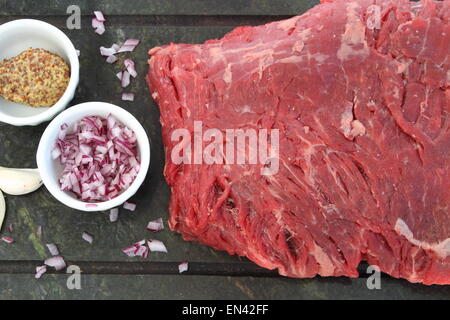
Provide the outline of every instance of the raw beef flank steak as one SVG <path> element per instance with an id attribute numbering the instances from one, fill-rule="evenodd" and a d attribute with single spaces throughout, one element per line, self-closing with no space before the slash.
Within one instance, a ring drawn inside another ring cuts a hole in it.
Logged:
<path id="1" fill-rule="evenodd" d="M 366 261 L 392 276 L 426 284 L 450 284 L 450 95 L 448 90 L 450 79 L 450 1 L 361 0 L 353 1 L 336 0 L 323 2 L 301 16 L 256 27 L 239 27 L 218 40 L 210 40 L 200 45 L 172 44 L 150 50 L 148 82 L 153 97 L 159 105 L 166 156 L 165 176 L 172 192 L 170 207 L 170 227 L 182 234 L 184 239 L 199 242 L 229 253 L 247 257 L 259 265 L 289 277 L 339 276 L 358 277 L 357 267 L 361 261 Z M 260 175 L 261 165 L 173 164 L 170 151 L 179 143 L 170 140 L 173 129 L 186 128 L 192 131 L 194 121 L 203 121 L 203 128 L 279 129 L 279 172 L 274 175 Z M 376 26 L 374 3 L 380 10 L 381 23 Z"/>

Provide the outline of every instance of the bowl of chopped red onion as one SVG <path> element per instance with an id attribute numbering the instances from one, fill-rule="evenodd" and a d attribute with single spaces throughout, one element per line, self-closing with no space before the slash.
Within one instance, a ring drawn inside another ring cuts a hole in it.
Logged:
<path id="1" fill-rule="evenodd" d="M 60 114 L 49 124 L 41 138 L 36 157 L 38 167 L 44 184 L 51 194 L 58 200 L 69 207 L 84 211 L 104 211 L 121 205 L 135 194 L 144 181 L 150 164 L 150 144 L 145 130 L 136 118 L 127 111 L 115 105 L 102 102 L 88 102 L 71 107 Z"/>

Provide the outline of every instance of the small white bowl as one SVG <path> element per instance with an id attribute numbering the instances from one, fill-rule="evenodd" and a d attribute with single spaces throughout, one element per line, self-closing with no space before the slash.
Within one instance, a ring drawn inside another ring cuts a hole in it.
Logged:
<path id="1" fill-rule="evenodd" d="M 75 49 L 72 43 L 66 35 L 57 28 L 43 21 L 28 19 L 22 19 L 13 21 L 0 25 L 0 61 L 6 58 L 11 58 L 30 48 L 42 48 L 60 56 L 69 64 L 71 72 L 69 83 L 65 92 L 56 104 L 51 107 L 45 107 L 35 108 L 20 104 L 8 101 L 0 97 L 0 121 L 17 126 L 32 125 L 37 125 L 43 122 L 51 120 L 54 116 L 66 108 L 69 103 L 73 98 L 79 81 L 79 60 Z"/>
<path id="2" fill-rule="evenodd" d="M 139 188 L 144 181 L 150 164 L 150 146 L 148 137 L 143 127 L 134 116 L 127 111 L 115 105 L 102 102 L 87 102 L 69 108 L 60 114 L 48 125 L 41 138 L 38 148 L 36 158 L 38 168 L 44 184 L 48 190 L 57 200 L 70 207 L 78 210 L 87 211 L 104 211 L 121 205 L 136 193 Z M 116 198 L 103 202 L 96 202 L 95 206 L 91 203 L 84 202 L 79 200 L 71 193 L 60 189 L 59 178 L 63 168 L 58 159 L 53 161 L 51 154 L 60 130 L 61 125 L 65 123 L 71 128 L 78 121 L 87 116 L 92 115 L 106 117 L 111 113 L 116 119 L 135 132 L 137 138 L 138 152 L 141 161 L 140 170 L 132 184 Z"/>

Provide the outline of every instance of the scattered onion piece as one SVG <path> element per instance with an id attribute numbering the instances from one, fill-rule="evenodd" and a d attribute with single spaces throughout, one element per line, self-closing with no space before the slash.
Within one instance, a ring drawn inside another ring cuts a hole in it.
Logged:
<path id="1" fill-rule="evenodd" d="M 110 64 L 112 64 L 118 61 L 118 59 L 115 55 L 111 55 L 107 57 L 106 62 Z"/>
<path id="2" fill-rule="evenodd" d="M 125 52 L 132 52 L 140 42 L 140 40 L 136 39 L 127 39 L 123 45 L 122 45 L 118 51 L 118 53 Z"/>
<path id="3" fill-rule="evenodd" d="M 119 50 L 121 46 L 115 43 L 114 43 L 111 48 L 112 48 L 117 52 Z"/>
<path id="4" fill-rule="evenodd" d="M 44 264 L 43 266 L 38 266 L 36 267 L 36 271 L 35 278 L 37 279 L 41 278 L 41 277 L 45 272 L 46 274 L 47 268 Z"/>
<path id="5" fill-rule="evenodd" d="M 124 71 L 122 72 L 121 81 L 121 86 L 122 88 L 126 88 L 130 83 L 130 73 L 128 71 Z"/>
<path id="6" fill-rule="evenodd" d="M 134 101 L 134 94 L 132 93 L 123 93 L 122 96 L 122 100 L 125 101 Z"/>
<path id="7" fill-rule="evenodd" d="M 105 28 L 104 25 L 102 25 L 96 29 L 95 30 L 96 33 L 100 35 L 101 35 L 105 32 Z"/>
<path id="8" fill-rule="evenodd" d="M 48 266 L 53 267 L 58 271 L 63 270 L 65 267 L 66 269 L 66 264 L 64 260 L 61 256 L 54 256 L 50 258 L 49 258 L 44 261 L 44 264 Z"/>
<path id="9" fill-rule="evenodd" d="M 114 45 L 109 48 L 101 46 L 100 49 L 100 53 L 102 56 L 106 56 L 108 57 L 117 53 L 117 50 L 115 46 Z"/>
<path id="10" fill-rule="evenodd" d="M 145 258 L 147 258 L 149 249 L 148 248 L 146 245 L 146 243 L 145 239 L 134 244 L 133 245 L 122 250 L 127 256 L 132 257 L 139 256 Z"/>
<path id="11" fill-rule="evenodd" d="M 93 243 L 93 236 L 85 232 L 82 235 L 82 239 L 91 244 Z"/>
<path id="12" fill-rule="evenodd" d="M 123 208 L 130 211 L 135 211 L 136 207 L 136 204 L 130 202 L 126 202 L 123 204 Z"/>
<path id="13" fill-rule="evenodd" d="M 58 248 L 55 244 L 51 243 L 47 244 L 46 245 L 49 251 L 52 256 L 57 256 L 59 255 L 59 251 Z"/>
<path id="14" fill-rule="evenodd" d="M 166 253 L 168 252 L 166 247 L 162 241 L 153 239 L 151 239 L 147 241 L 148 246 L 151 252 L 162 252 Z"/>
<path id="15" fill-rule="evenodd" d="M 14 242 L 14 239 L 10 237 L 5 236 L 1 238 L 2 241 L 6 243 L 10 244 Z"/>
<path id="16" fill-rule="evenodd" d="M 80 56 L 80 50 L 78 50 L 76 49 L 75 51 L 78 57 Z"/>
<path id="17" fill-rule="evenodd" d="M 105 22 L 106 20 L 102 12 L 100 11 L 94 11 L 94 15 L 95 15 L 97 20 L 101 22 Z"/>
<path id="18" fill-rule="evenodd" d="M 157 232 L 164 229 L 164 226 L 162 218 L 159 218 L 155 220 L 149 222 L 146 228 L 148 230 L 152 232 Z"/>
<path id="19" fill-rule="evenodd" d="M 116 222 L 118 220 L 119 210 L 118 208 L 114 208 L 110 210 L 110 214 L 109 216 L 110 222 Z"/>
<path id="20" fill-rule="evenodd" d="M 127 59 L 125 60 L 124 61 L 124 65 L 127 70 L 133 78 L 136 78 L 137 74 L 136 70 L 135 69 L 135 63 L 131 59 Z"/>
<path id="21" fill-rule="evenodd" d="M 8 230 L 11 234 L 12 233 L 14 232 L 14 228 L 12 223 L 8 225 Z"/>
<path id="22" fill-rule="evenodd" d="M 180 274 L 184 272 L 188 271 L 188 262 L 183 262 L 178 265 L 179 272 Z"/>
<path id="23" fill-rule="evenodd" d="M 105 27 L 103 22 L 98 20 L 97 18 L 93 18 L 92 21 L 92 26 L 97 34 L 102 35 L 105 31 Z"/>
<path id="24" fill-rule="evenodd" d="M 127 52 L 132 52 L 135 48 L 135 46 L 126 45 L 122 45 L 120 49 L 119 48 L 118 53 Z"/>
<path id="25" fill-rule="evenodd" d="M 140 42 L 140 40 L 136 39 L 127 39 L 124 43 L 124 45 L 137 46 Z"/>

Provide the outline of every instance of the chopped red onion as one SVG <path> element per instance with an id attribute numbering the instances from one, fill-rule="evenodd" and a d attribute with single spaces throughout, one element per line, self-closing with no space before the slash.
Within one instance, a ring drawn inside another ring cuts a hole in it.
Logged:
<path id="1" fill-rule="evenodd" d="M 135 47 L 136 46 L 126 45 L 122 45 L 118 51 L 118 53 L 126 52 L 130 52 L 134 51 Z"/>
<path id="2" fill-rule="evenodd" d="M 118 58 L 116 56 L 112 55 L 111 55 L 107 57 L 106 62 L 110 64 L 112 64 L 118 61 Z"/>
<path id="3" fill-rule="evenodd" d="M 102 35 L 105 31 L 106 30 L 103 24 L 102 25 L 95 29 L 95 32 L 100 35 Z"/>
<path id="4" fill-rule="evenodd" d="M 123 71 L 121 79 L 121 86 L 122 88 L 126 88 L 130 83 L 130 73 L 127 71 Z"/>
<path id="5" fill-rule="evenodd" d="M 188 271 L 188 262 L 183 262 L 178 265 L 179 272 L 180 274 L 184 272 Z"/>
<path id="6" fill-rule="evenodd" d="M 94 11 L 94 15 L 95 15 L 97 20 L 103 22 L 107 21 L 106 20 L 102 12 L 100 11 Z"/>
<path id="7" fill-rule="evenodd" d="M 53 156 L 58 155 L 59 162 L 64 166 L 60 179 L 61 190 L 72 192 L 81 200 L 87 202 L 85 207 L 94 207 L 98 206 L 95 202 L 113 199 L 119 195 L 132 184 L 140 169 L 140 163 L 137 151 L 137 139 L 135 133 L 117 120 L 110 114 L 106 119 L 98 116 L 88 116 L 83 118 L 75 124 L 71 132 L 67 132 L 68 128 L 64 125 L 58 139 L 54 148 L 60 152 L 52 151 Z"/>
<path id="8" fill-rule="evenodd" d="M 5 236 L 1 238 L 1 240 L 9 244 L 13 243 L 14 241 L 14 239 L 10 237 Z"/>
<path id="9" fill-rule="evenodd" d="M 115 43 L 114 43 L 111 48 L 112 48 L 117 52 L 119 50 L 121 46 Z"/>
<path id="10" fill-rule="evenodd" d="M 36 271 L 35 278 L 38 279 L 45 273 L 46 273 L 47 269 L 45 265 L 41 266 L 37 266 L 36 268 Z"/>
<path id="11" fill-rule="evenodd" d="M 57 246 L 55 244 L 51 243 L 50 244 L 46 244 L 47 247 L 49 251 L 52 256 L 56 256 L 59 255 L 59 251 Z"/>
<path id="12" fill-rule="evenodd" d="M 167 253 L 168 252 L 166 247 L 162 241 L 153 239 L 151 239 L 147 241 L 148 246 L 151 252 L 163 252 Z"/>
<path id="13" fill-rule="evenodd" d="M 132 93 L 123 93 L 122 96 L 122 100 L 125 101 L 134 101 L 134 94 Z"/>
<path id="14" fill-rule="evenodd" d="M 114 208 L 110 210 L 110 214 L 109 216 L 110 222 L 116 222 L 118 220 L 119 210 L 118 208 Z"/>
<path id="15" fill-rule="evenodd" d="M 147 243 L 145 242 L 147 241 L 143 240 L 136 243 L 131 246 L 121 250 L 130 257 L 141 256 L 139 257 L 147 258 L 149 249 L 148 248 L 145 244 Z"/>
<path id="16" fill-rule="evenodd" d="M 103 21 L 99 21 L 97 18 L 93 18 L 92 21 L 92 27 L 96 30 L 94 31 L 100 35 L 102 35 L 105 31 L 105 27 Z"/>
<path id="17" fill-rule="evenodd" d="M 11 234 L 12 232 L 13 234 L 14 230 L 13 224 L 9 224 L 8 226 L 8 230 Z"/>
<path id="18" fill-rule="evenodd" d="M 125 52 L 132 52 L 140 42 L 140 40 L 136 39 L 127 39 L 123 45 L 122 45 L 118 51 L 118 53 Z"/>
<path id="19" fill-rule="evenodd" d="M 49 258 L 44 261 L 44 264 L 48 266 L 53 267 L 58 271 L 63 269 L 66 268 L 66 264 L 64 260 L 61 256 L 54 256 L 50 258 Z"/>
<path id="20" fill-rule="evenodd" d="M 131 59 L 127 59 L 125 60 L 124 61 L 124 65 L 127 70 L 133 78 L 136 78 L 137 74 L 136 70 L 135 69 L 135 63 Z"/>
<path id="21" fill-rule="evenodd" d="M 126 202 L 123 204 L 123 208 L 130 211 L 135 211 L 136 207 L 136 204 L 130 202 Z"/>
<path id="22" fill-rule="evenodd" d="M 115 46 L 113 45 L 112 47 L 108 48 L 101 46 L 100 48 L 100 52 L 102 56 L 106 56 L 108 57 L 117 53 L 117 50 Z"/>
<path id="23" fill-rule="evenodd" d="M 55 147 L 52 151 L 51 155 L 53 160 L 57 159 L 61 154 L 61 150 L 57 147 Z"/>
<path id="24" fill-rule="evenodd" d="M 92 28 L 96 29 L 97 28 L 102 25 L 103 25 L 103 22 L 98 20 L 97 18 L 92 18 Z"/>
<path id="25" fill-rule="evenodd" d="M 123 72 L 121 71 L 122 72 L 118 72 L 116 75 L 116 76 L 120 81 L 122 78 Z"/>
<path id="26" fill-rule="evenodd" d="M 93 243 L 93 236 L 85 232 L 82 235 L 82 239 L 91 244 Z"/>
<path id="27" fill-rule="evenodd" d="M 155 220 L 149 222 L 146 229 L 152 232 L 157 232 L 164 229 L 164 226 L 162 218 L 159 218 Z"/>
<path id="28" fill-rule="evenodd" d="M 127 39 L 124 43 L 124 45 L 135 46 L 137 46 L 140 42 L 140 40 L 136 39 Z"/>

